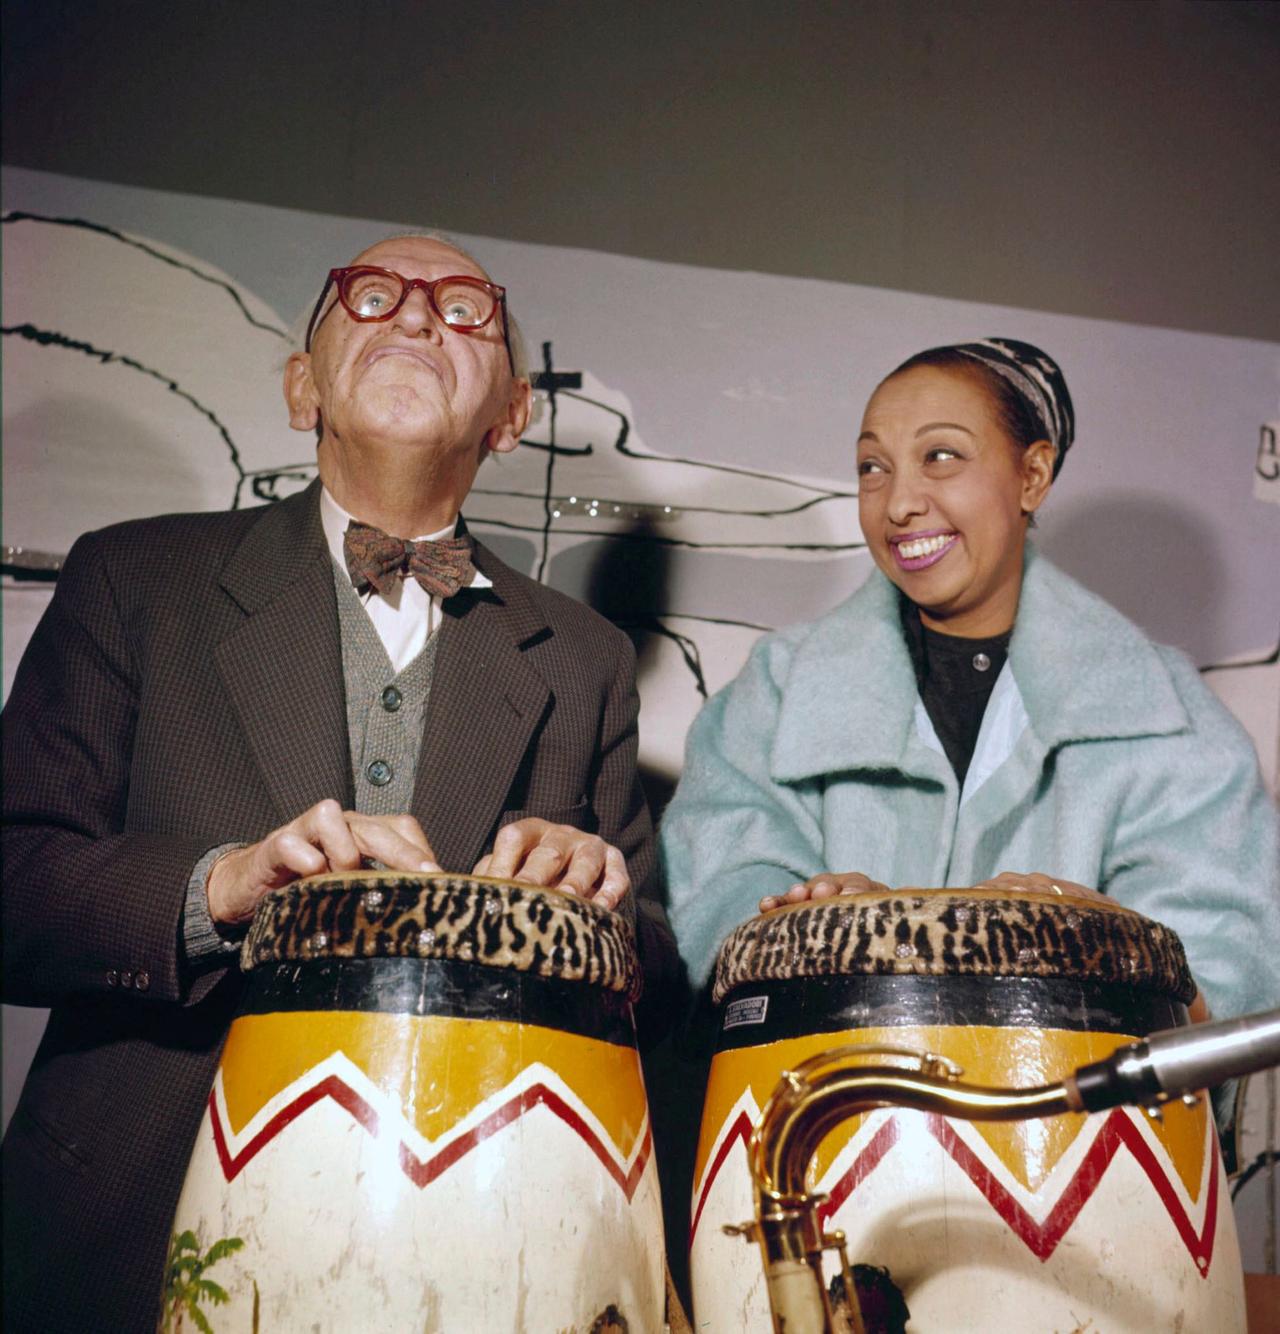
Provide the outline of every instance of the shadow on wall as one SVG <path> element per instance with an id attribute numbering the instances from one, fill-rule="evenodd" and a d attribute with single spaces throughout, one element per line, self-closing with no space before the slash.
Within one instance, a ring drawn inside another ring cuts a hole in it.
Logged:
<path id="1" fill-rule="evenodd" d="M 644 1056 L 644 1073 L 660 1176 L 669 1273 L 687 1310 L 691 1306 L 686 1239 L 690 1225 L 689 1204 L 708 1057 L 692 1046 L 682 1023 Z M 659 614 L 670 605 L 672 548 L 654 540 L 655 526 L 641 517 L 608 542 L 592 544 L 593 559 L 586 572 L 583 600 L 627 633 L 637 652 L 637 681 L 642 687 L 647 675 L 656 671 L 661 637 L 671 634 L 659 621 Z M 641 763 L 640 778 L 655 824 L 673 793 L 674 779 Z"/>
<path id="2" fill-rule="evenodd" d="M 1218 608 L 1225 589 L 1226 574 L 1210 515 L 1137 493 L 1096 502 L 1079 502 L 1047 516 L 1035 541 L 1054 563 L 1123 612 L 1157 642 L 1181 648 L 1201 667 L 1215 660 L 1215 642 L 1220 643 Z"/>
<path id="3" fill-rule="evenodd" d="M 596 545 L 596 556 L 588 570 L 583 598 L 591 607 L 627 633 L 637 652 L 637 684 L 642 685 L 648 672 L 653 669 L 659 635 L 666 634 L 657 617 L 670 603 L 671 549 L 655 539 L 657 530 L 651 521 L 641 517 L 610 541 Z M 655 823 L 673 794 L 674 782 L 665 775 L 641 764 L 640 777 Z"/>

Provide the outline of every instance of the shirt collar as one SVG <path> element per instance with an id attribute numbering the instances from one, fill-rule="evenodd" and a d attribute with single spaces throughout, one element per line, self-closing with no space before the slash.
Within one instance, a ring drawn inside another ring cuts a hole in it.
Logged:
<path id="1" fill-rule="evenodd" d="M 345 571 L 346 563 L 343 542 L 345 531 L 350 523 L 357 520 L 336 502 L 327 488 L 322 485 L 320 499 L 320 515 L 326 542 L 332 558 L 339 568 Z M 433 533 L 417 536 L 411 539 L 415 542 L 439 540 L 453 536 L 456 530 L 456 522 Z M 484 573 L 477 569 L 473 578 L 468 586 L 476 589 L 492 587 L 492 582 Z"/>

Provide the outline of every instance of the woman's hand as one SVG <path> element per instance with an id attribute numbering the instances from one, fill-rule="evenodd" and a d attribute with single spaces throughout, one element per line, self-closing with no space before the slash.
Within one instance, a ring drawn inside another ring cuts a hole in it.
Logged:
<path id="1" fill-rule="evenodd" d="M 859 872 L 838 873 L 822 872 L 803 883 L 794 885 L 781 896 L 772 895 L 763 897 L 759 904 L 759 912 L 767 913 L 785 905 L 846 895 L 865 893 L 887 894 L 891 892 L 886 885 L 871 879 Z"/>
<path id="2" fill-rule="evenodd" d="M 1002 872 L 976 887 L 982 889 L 1026 889 L 1069 896 L 1074 898 L 1105 899 L 1110 897 L 1096 890 L 1062 879 L 1054 879 L 1041 873 L 1028 873 Z M 1196 995 L 1188 1010 L 1189 1018 L 1192 1023 L 1208 1022 L 1212 1017 L 1203 993 L 1197 985 Z"/>
<path id="3" fill-rule="evenodd" d="M 1006 890 L 1025 890 L 1080 898 L 1109 900 L 1108 896 L 1088 887 L 1063 879 L 1036 872 L 1026 873 L 1003 871 L 978 885 L 975 889 Z"/>

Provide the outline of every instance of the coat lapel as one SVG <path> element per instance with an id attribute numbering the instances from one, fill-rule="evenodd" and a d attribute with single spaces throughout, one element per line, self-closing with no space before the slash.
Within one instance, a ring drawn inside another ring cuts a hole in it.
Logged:
<path id="1" fill-rule="evenodd" d="M 477 543 L 474 563 L 494 582 L 491 590 L 462 594 L 445 602 L 412 807 L 441 863 L 447 869 L 466 873 L 482 854 L 530 742 L 552 698 L 550 687 L 525 658 L 524 648 L 554 632 L 518 577 L 483 546 Z"/>
<path id="2" fill-rule="evenodd" d="M 319 518 L 319 482 L 264 511 L 222 572 L 221 585 L 246 614 L 244 622 L 219 644 L 215 654 L 218 671 L 282 824 L 322 799 L 333 798 L 350 807 L 352 792 L 342 662 L 331 562 Z"/>
<path id="3" fill-rule="evenodd" d="M 816 776 L 854 770 L 899 772 L 911 778 L 945 783 L 949 768 L 945 757 L 927 747 L 918 736 L 915 717 L 917 689 L 910 657 L 900 628 L 897 589 L 876 569 L 856 592 L 842 604 L 813 624 L 796 646 L 784 686 L 770 766 L 771 776 L 780 781 L 802 781 Z"/>
<path id="4" fill-rule="evenodd" d="M 1047 750 L 1069 742 L 1171 735 L 1187 730 L 1191 724 L 1169 672 L 1154 644 L 1126 617 L 1043 558 L 1027 544 L 1023 583 L 1009 657 L 1032 724 Z"/>

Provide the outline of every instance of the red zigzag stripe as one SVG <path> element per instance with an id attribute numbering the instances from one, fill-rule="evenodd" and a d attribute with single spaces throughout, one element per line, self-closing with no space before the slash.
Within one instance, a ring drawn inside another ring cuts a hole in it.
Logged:
<path id="1" fill-rule="evenodd" d="M 643 1143 L 629 1171 L 625 1172 L 582 1116 L 557 1093 L 539 1081 L 506 1102 L 438 1152 L 422 1160 L 402 1141 L 399 1146 L 399 1163 L 406 1176 L 419 1188 L 425 1187 L 465 1156 L 469 1151 L 535 1107 L 543 1104 L 587 1144 L 630 1203 L 652 1151 L 652 1126 L 646 1125 Z M 224 1177 L 229 1184 L 262 1149 L 311 1106 L 327 1097 L 343 1108 L 375 1139 L 379 1133 L 379 1116 L 370 1103 L 339 1076 L 330 1074 L 293 1099 L 264 1125 L 236 1155 L 231 1154 L 216 1099 L 216 1090 L 210 1092 L 209 1106 L 214 1142 Z"/>
<path id="2" fill-rule="evenodd" d="M 1041 1261 L 1047 1261 L 1094 1192 L 1121 1145 L 1127 1148 L 1149 1179 L 1202 1277 L 1207 1277 L 1214 1249 L 1220 1176 L 1217 1156 L 1212 1154 L 1203 1228 L 1198 1234 L 1160 1162 L 1130 1117 L 1119 1109 L 1113 1109 L 1045 1221 L 1038 1224 L 967 1145 L 947 1119 L 933 1112 L 925 1118 L 929 1130 L 1010 1228 Z M 819 1212 L 825 1225 L 901 1137 L 896 1115 L 886 1119 L 835 1184 Z M 743 1111 L 734 1121 L 706 1173 L 689 1234 L 691 1246 L 711 1187 L 734 1144 L 740 1140 L 745 1148 L 751 1131 L 751 1120 Z"/>

